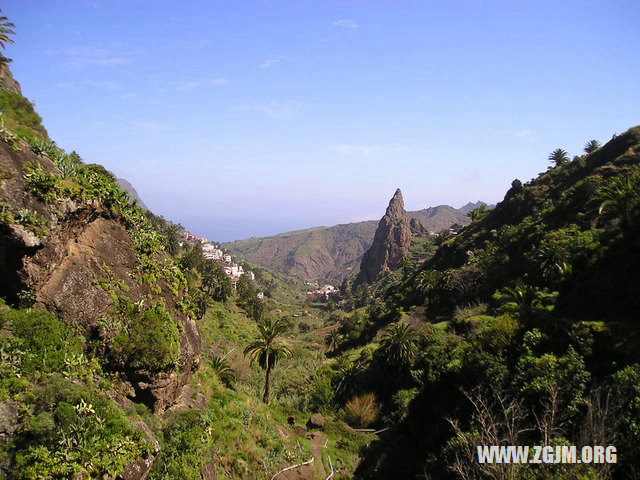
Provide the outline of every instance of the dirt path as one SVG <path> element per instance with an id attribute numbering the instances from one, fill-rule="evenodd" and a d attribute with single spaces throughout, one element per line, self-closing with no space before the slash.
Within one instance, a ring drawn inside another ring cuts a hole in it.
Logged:
<path id="1" fill-rule="evenodd" d="M 314 458 L 313 466 L 318 478 L 325 479 L 327 475 L 324 467 L 322 454 L 326 439 L 326 437 L 323 433 L 319 432 L 312 432 L 311 434 L 312 436 L 310 444 L 311 448 L 311 452 Z"/>
<path id="2" fill-rule="evenodd" d="M 310 443 L 311 451 L 314 461 L 310 464 L 291 470 L 282 473 L 276 476 L 275 480 L 323 480 L 327 477 L 323 462 L 323 453 L 326 437 L 322 432 L 311 432 L 311 439 Z"/>

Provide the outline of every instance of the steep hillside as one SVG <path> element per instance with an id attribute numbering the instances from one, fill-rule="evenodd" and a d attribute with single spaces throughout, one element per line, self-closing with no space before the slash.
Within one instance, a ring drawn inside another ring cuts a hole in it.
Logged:
<path id="1" fill-rule="evenodd" d="M 492 211 L 474 210 L 474 221 L 455 237 L 445 240 L 430 259 L 423 264 L 394 271 L 368 290 L 347 291 L 366 307 L 349 314 L 338 330 L 337 361 L 345 367 L 334 379 L 336 386 L 348 381 L 351 389 L 339 400 L 345 405 L 368 398 L 370 409 L 379 409 L 377 428 L 390 427 L 367 452 L 355 478 L 370 479 L 424 477 L 434 479 L 465 478 L 572 478 L 629 479 L 639 470 L 640 374 L 640 281 L 640 127 L 634 127 L 600 147 L 595 141 L 587 143 L 586 154 L 569 159 L 561 149 L 550 156 L 552 166 L 527 184 L 515 179 L 503 200 Z M 583 446 L 616 446 L 617 463 L 548 464 L 541 466 L 521 464 L 480 464 L 477 460 L 476 445 L 576 445 L 579 460 Z"/>
<path id="2" fill-rule="evenodd" d="M 244 277 L 235 291 L 221 266 L 203 258 L 201 251 L 179 246 L 176 226 L 138 207 L 103 166 L 85 163 L 75 152 L 67 153 L 52 143 L 31 103 L 21 95 L 8 69 L 3 69 L 1 81 L 13 90 L 0 89 L 0 304 L 0 479 L 160 479 L 269 478 L 287 466 L 312 460 L 316 463 L 281 476 L 288 479 L 326 477 L 323 466 L 330 451 L 338 475 L 350 476 L 358 461 L 358 449 L 368 441 L 366 436 L 349 431 L 342 422 L 327 417 L 324 432 L 308 432 L 304 425 L 311 406 L 310 379 L 323 357 L 318 339 L 287 339 L 293 358 L 280 362 L 273 379 L 275 405 L 265 405 L 256 394 L 265 384 L 260 364 L 243 355 L 244 348 L 260 334 L 260 323 L 278 315 L 279 334 L 298 335 L 323 326 L 320 311 L 299 307 L 305 299 L 302 282 L 256 268 L 256 284 Z M 258 287 L 269 296 L 263 300 L 257 297 Z M 298 382 L 307 383 L 306 391 L 298 391 Z M 287 420 L 295 415 L 299 424 Z"/>
<path id="3" fill-rule="evenodd" d="M 336 282 L 350 275 L 354 275 L 358 273 L 362 255 L 371 245 L 379 221 L 365 221 L 355 223 L 338 225 L 331 227 L 321 227 L 289 232 L 270 237 L 244 239 L 224 244 L 226 248 L 250 262 L 281 272 L 291 274 L 307 281 L 322 279 Z M 445 229 L 456 223 L 466 226 L 470 221 L 466 214 L 482 202 L 475 204 L 469 204 L 459 209 L 444 205 L 408 213 L 409 217 L 419 220 L 427 231 L 435 232 Z"/>

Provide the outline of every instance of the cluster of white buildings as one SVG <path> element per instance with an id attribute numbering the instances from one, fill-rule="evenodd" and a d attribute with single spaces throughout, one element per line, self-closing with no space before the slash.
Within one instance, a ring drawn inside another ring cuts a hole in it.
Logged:
<path id="1" fill-rule="evenodd" d="M 307 296 L 320 295 L 324 296 L 327 301 L 330 296 L 334 295 L 338 293 L 338 290 L 332 285 L 326 284 L 320 288 L 316 281 L 315 286 L 315 290 L 309 290 L 306 294 Z M 306 283 L 309 284 L 311 283 Z"/>
<path id="2" fill-rule="evenodd" d="M 196 236 L 184 230 L 183 237 L 183 241 L 189 244 L 201 244 L 203 256 L 206 259 L 222 263 L 224 264 L 224 270 L 227 276 L 229 276 L 235 288 L 237 280 L 242 276 L 245 275 L 251 280 L 255 280 L 255 274 L 251 271 L 244 271 L 243 267 L 233 262 L 232 256 L 228 253 L 225 253 L 217 244 L 210 242 L 205 238 Z"/>

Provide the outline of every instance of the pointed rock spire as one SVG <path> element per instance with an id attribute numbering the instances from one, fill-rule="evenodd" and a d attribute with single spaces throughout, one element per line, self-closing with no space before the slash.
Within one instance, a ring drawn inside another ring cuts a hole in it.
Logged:
<path id="1" fill-rule="evenodd" d="M 405 210 L 401 189 L 397 189 L 390 201 L 385 214 L 380 221 L 371 246 L 365 253 L 362 260 L 359 273 L 356 279 L 356 284 L 367 283 L 373 283 L 386 271 L 396 268 L 403 257 L 407 254 L 411 239 L 411 231 L 409 219 Z"/>

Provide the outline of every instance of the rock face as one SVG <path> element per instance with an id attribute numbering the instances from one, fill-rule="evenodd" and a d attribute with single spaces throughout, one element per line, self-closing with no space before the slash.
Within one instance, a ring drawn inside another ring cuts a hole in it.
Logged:
<path id="1" fill-rule="evenodd" d="M 325 425 L 325 420 L 324 418 L 321 414 L 317 413 L 311 416 L 307 423 L 307 427 L 310 428 L 318 428 L 322 429 Z"/>
<path id="2" fill-rule="evenodd" d="M 427 229 L 423 226 L 421 222 L 415 218 L 411 218 L 410 223 L 410 227 L 412 235 L 424 235 L 428 233 Z"/>
<path id="3" fill-rule="evenodd" d="M 0 63 L 0 86 L 6 89 L 15 93 L 21 94 L 21 89 L 19 83 L 14 79 L 10 70 L 7 63 Z"/>
<path id="4" fill-rule="evenodd" d="M 371 246 L 365 253 L 362 260 L 359 273 L 356 279 L 356 284 L 371 283 L 377 280 L 381 274 L 398 266 L 401 259 L 407 254 L 411 240 L 411 230 L 409 218 L 405 210 L 401 190 L 397 189 L 388 206 L 385 214 L 380 221 Z"/>
<path id="5" fill-rule="evenodd" d="M 53 203 L 43 203 L 25 191 L 24 167 L 29 163 L 40 163 L 44 172 L 61 174 L 54 163 L 46 157 L 34 155 L 24 144 L 18 151 L 0 140 L 0 165 L 4 174 L 0 186 L 0 204 L 12 212 L 29 211 L 47 223 L 47 229 L 38 236 L 16 223 L 0 222 L 0 294 L 14 304 L 21 293 L 28 292 L 34 302 L 34 307 L 53 311 L 64 323 L 80 325 L 87 335 L 99 341 L 99 350 L 104 359 L 112 333 L 100 327 L 100 320 L 110 316 L 114 308 L 114 286 L 102 287 L 99 281 L 119 281 L 119 291 L 137 305 L 146 306 L 152 301 L 162 301 L 175 321 L 180 335 L 178 363 L 167 371 L 153 372 L 126 367 L 121 373 L 129 385 L 123 387 L 138 401 L 146 404 L 157 412 L 162 412 L 175 403 L 185 385 L 199 365 L 200 337 L 195 321 L 183 314 L 177 306 L 183 292 L 174 293 L 164 279 L 158 279 L 156 289 L 135 279 L 135 274 L 140 267 L 140 257 L 136 252 L 130 234 L 119 219 L 94 200 L 72 201 L 67 198 Z M 162 250 L 153 255 L 157 263 L 162 264 L 169 259 Z"/>

